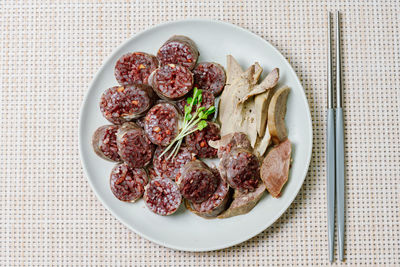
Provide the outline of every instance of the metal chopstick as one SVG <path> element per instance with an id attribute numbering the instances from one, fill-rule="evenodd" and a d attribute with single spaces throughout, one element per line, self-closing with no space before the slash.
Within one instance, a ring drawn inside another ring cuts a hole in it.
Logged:
<path id="1" fill-rule="evenodd" d="M 337 101 L 336 116 L 336 188 L 337 210 L 338 232 L 339 258 L 342 262 L 344 258 L 344 213 L 345 212 L 344 201 L 344 135 L 343 119 L 342 100 L 342 94 L 341 71 L 341 60 L 340 37 L 340 16 L 339 11 L 337 11 L 336 20 L 336 80 Z"/>
<path id="2" fill-rule="evenodd" d="M 328 235 L 329 260 L 333 263 L 334 249 L 334 240 L 335 218 L 335 127 L 333 103 L 332 59 L 331 27 L 331 14 L 329 11 L 328 16 L 328 85 L 327 92 L 328 96 L 327 107 L 327 152 L 326 156 L 327 164 L 327 203 Z"/>

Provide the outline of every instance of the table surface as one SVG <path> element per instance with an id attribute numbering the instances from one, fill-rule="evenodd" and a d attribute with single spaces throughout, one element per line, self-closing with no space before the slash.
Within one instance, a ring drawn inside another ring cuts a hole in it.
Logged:
<path id="1" fill-rule="evenodd" d="M 346 262 L 333 265 L 392 266 L 400 264 L 400 103 L 400 40 L 400 5 L 394 1 L 331 1 L 327 4 L 322 1 L 257 1 L 253 0 L 157 1 L 2 1 L 0 5 L 0 77 L 1 122 L 0 149 L 1 160 L 0 177 L 0 266 L 64 265 L 85 266 L 91 265 L 170 266 L 242 266 L 328 265 L 326 203 L 325 121 L 326 111 L 326 43 L 327 11 L 342 10 L 343 73 L 346 165 Z M 152 243 L 131 232 L 112 216 L 95 197 L 83 173 L 78 153 L 78 117 L 83 98 L 94 75 L 108 55 L 122 42 L 136 33 L 160 23 L 190 17 L 206 17 L 230 22 L 258 34 L 276 46 L 291 63 L 300 78 L 309 102 L 313 121 L 314 145 L 310 168 L 304 184 L 293 204 L 274 225 L 249 241 L 224 250 L 202 253 L 174 251 Z"/>

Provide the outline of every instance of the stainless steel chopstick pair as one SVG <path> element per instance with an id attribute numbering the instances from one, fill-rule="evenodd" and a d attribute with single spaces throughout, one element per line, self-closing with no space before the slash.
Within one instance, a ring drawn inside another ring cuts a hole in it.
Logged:
<path id="1" fill-rule="evenodd" d="M 333 262 L 334 247 L 335 213 L 335 196 L 336 198 L 336 204 L 338 228 L 339 259 L 343 262 L 344 254 L 344 168 L 344 136 L 342 102 L 341 64 L 340 35 L 340 15 L 337 10 L 336 17 L 336 104 L 336 109 L 333 108 L 334 101 L 332 65 L 331 20 L 331 14 L 329 11 L 328 20 L 328 48 L 329 52 L 328 59 L 328 84 L 327 137 L 327 187 L 328 231 L 329 253 L 329 261 Z M 336 124 L 335 121 L 335 114 L 336 116 Z M 336 193 L 335 191 L 336 184 Z"/>

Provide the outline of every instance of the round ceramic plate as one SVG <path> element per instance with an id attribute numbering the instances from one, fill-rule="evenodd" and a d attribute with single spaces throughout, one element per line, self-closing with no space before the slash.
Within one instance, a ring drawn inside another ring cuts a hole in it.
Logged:
<path id="1" fill-rule="evenodd" d="M 106 208 L 119 220 L 133 231 L 147 239 L 164 246 L 178 250 L 195 251 L 205 251 L 221 249 L 240 243 L 260 233 L 276 221 L 285 211 L 293 201 L 302 185 L 308 169 L 312 148 L 312 126 L 310 113 L 306 97 L 302 87 L 293 69 L 279 51 L 266 41 L 253 33 L 236 26 L 224 22 L 195 19 L 190 19 L 160 25 L 147 30 L 134 36 L 117 48 L 104 63 L 96 75 L 86 94 L 81 110 L 79 126 L 79 143 L 81 159 L 85 173 L 94 192 Z M 143 200 L 133 203 L 121 202 L 113 196 L 109 186 L 109 175 L 114 164 L 106 161 L 96 156 L 91 147 L 91 137 L 94 131 L 100 126 L 109 123 L 103 118 L 98 106 L 101 95 L 104 90 L 117 84 L 114 75 L 114 67 L 118 58 L 127 52 L 140 51 L 156 54 L 159 47 L 170 37 L 175 34 L 188 36 L 195 41 L 200 52 L 199 61 L 214 61 L 226 66 L 226 55 L 230 54 L 234 56 L 244 69 L 258 61 L 264 70 L 262 78 L 275 67 L 279 67 L 281 76 L 279 85 L 288 85 L 291 89 L 287 106 L 286 124 L 289 132 L 289 137 L 293 144 L 293 161 L 288 182 L 285 186 L 280 198 L 274 199 L 269 194 L 265 195 L 252 211 L 246 214 L 226 219 L 213 219 L 209 220 L 199 217 L 185 209 L 182 204 L 178 212 L 171 216 L 160 216 L 153 213 L 145 207 Z"/>

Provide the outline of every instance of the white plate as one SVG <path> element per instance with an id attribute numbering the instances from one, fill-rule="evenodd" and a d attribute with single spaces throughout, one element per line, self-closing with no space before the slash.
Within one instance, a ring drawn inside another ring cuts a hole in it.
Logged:
<path id="1" fill-rule="evenodd" d="M 224 22 L 196 19 L 190 19 L 160 25 L 147 30 L 134 36 L 117 48 L 105 62 L 96 75 L 85 97 L 81 111 L 79 126 L 79 146 L 83 167 L 91 187 L 104 206 L 118 219 L 133 231 L 147 239 L 164 246 L 179 250 L 194 251 L 205 251 L 221 249 L 240 243 L 255 236 L 275 222 L 292 203 L 303 183 L 308 169 L 312 148 L 312 126 L 310 113 L 306 97 L 302 87 L 294 71 L 284 57 L 269 43 L 255 34 L 233 25 Z M 257 60 L 264 69 L 263 77 L 275 67 L 279 67 L 281 76 L 280 83 L 290 86 L 292 90 L 288 100 L 286 120 L 290 140 L 293 144 L 293 162 L 289 180 L 285 187 L 280 198 L 274 199 L 267 193 L 254 209 L 247 214 L 226 219 L 217 219 L 209 220 L 199 217 L 184 209 L 182 205 L 179 211 L 174 215 L 165 217 L 156 215 L 146 208 L 142 199 L 136 203 L 125 203 L 118 200 L 114 197 L 109 187 L 109 174 L 114 164 L 101 159 L 93 151 L 91 145 L 91 137 L 94 131 L 100 126 L 108 123 L 102 116 L 98 105 L 102 92 L 106 89 L 117 84 L 113 74 L 115 63 L 120 56 L 128 52 L 137 51 L 142 51 L 155 54 L 158 48 L 171 36 L 177 34 L 186 35 L 195 41 L 201 54 L 199 61 L 214 61 L 226 66 L 226 55 L 232 54 L 245 69 Z"/>

